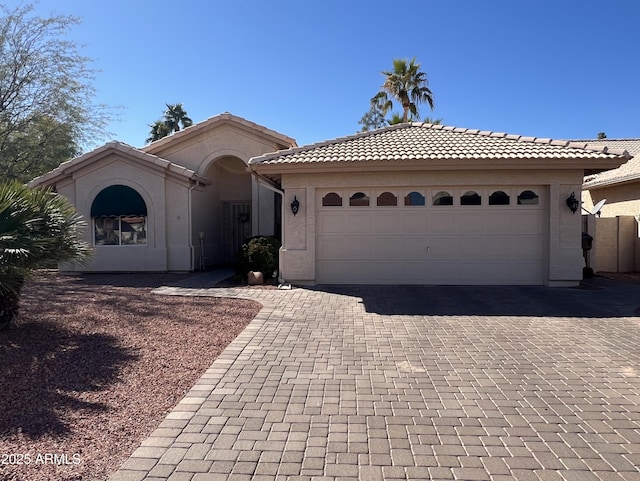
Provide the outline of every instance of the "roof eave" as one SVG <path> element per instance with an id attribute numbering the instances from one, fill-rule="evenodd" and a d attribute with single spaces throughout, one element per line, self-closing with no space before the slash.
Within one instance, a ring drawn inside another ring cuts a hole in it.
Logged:
<path id="1" fill-rule="evenodd" d="M 586 182 L 582 185 L 584 190 L 594 190 L 620 185 L 636 182 L 640 181 L 640 173 L 631 175 L 620 178 L 611 179 L 603 181 L 594 181 Z"/>
<path id="2" fill-rule="evenodd" d="M 376 160 L 311 162 L 256 162 L 250 163 L 250 167 L 258 173 L 299 173 L 342 172 L 363 171 L 434 170 L 558 170 L 615 169 L 627 160 L 617 157 L 612 158 L 582 159 L 559 159 L 553 158 L 515 159 L 511 158 L 497 159 L 488 158 L 482 159 L 416 159 L 398 160 L 394 159 Z"/>
<path id="3" fill-rule="evenodd" d="M 113 154 L 118 154 L 125 158 L 134 159 L 139 162 L 142 161 L 145 167 L 155 169 L 163 172 L 176 178 L 187 179 L 192 182 L 202 184 L 209 184 L 210 182 L 207 178 L 200 176 L 196 172 L 173 163 L 167 160 L 139 150 L 128 145 L 117 142 L 110 142 L 95 150 L 87 153 L 79 157 L 63 163 L 57 168 L 30 181 L 26 186 L 33 187 L 37 187 L 41 186 L 46 187 L 54 185 L 61 180 L 68 177 L 72 177 L 75 172 L 79 171 L 100 160 Z"/>

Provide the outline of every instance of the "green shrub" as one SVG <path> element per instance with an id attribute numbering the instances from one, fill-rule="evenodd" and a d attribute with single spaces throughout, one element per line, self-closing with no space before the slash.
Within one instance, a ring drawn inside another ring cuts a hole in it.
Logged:
<path id="1" fill-rule="evenodd" d="M 257 236 L 249 239 L 242 247 L 237 261 L 236 268 L 237 273 L 245 280 L 249 271 L 254 271 L 262 272 L 265 279 L 271 278 L 278 267 L 278 258 L 280 243 L 275 237 Z"/>
<path id="2" fill-rule="evenodd" d="M 63 261 L 81 261 L 87 259 L 91 251 L 90 246 L 81 239 L 81 232 L 86 226 L 84 222 L 71 203 L 65 198 L 47 189 L 31 189 L 17 182 L 0 184 L 0 330 L 6 329 L 17 314 L 21 289 L 30 272 Z"/>

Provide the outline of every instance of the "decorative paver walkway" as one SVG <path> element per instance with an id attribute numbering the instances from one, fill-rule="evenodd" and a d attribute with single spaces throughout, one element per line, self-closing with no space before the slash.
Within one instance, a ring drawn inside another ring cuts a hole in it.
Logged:
<path id="1" fill-rule="evenodd" d="M 245 297 L 259 300 L 265 306 L 245 331 L 227 348 L 167 418 L 110 479 L 114 481 L 319 480 L 439 480 L 640 481 L 640 319 L 634 313 L 640 306 L 640 286 L 600 279 L 588 289 L 554 289 L 539 287 L 356 287 L 280 290 L 256 289 L 160 288 L 161 294 Z"/>

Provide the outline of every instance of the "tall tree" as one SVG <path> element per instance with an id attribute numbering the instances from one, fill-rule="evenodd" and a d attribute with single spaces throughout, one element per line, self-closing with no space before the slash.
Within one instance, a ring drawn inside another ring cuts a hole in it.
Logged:
<path id="1" fill-rule="evenodd" d="M 409 61 L 405 59 L 393 59 L 393 70 L 381 72 L 386 77 L 380 91 L 371 100 L 371 107 L 378 110 L 385 116 L 393 107 L 393 100 L 399 102 L 403 110 L 402 121 L 416 120 L 420 117 L 418 105 L 426 102 L 433 111 L 434 105 L 433 94 L 429 87 L 426 74 L 420 70 L 421 66 L 414 58 Z"/>
<path id="2" fill-rule="evenodd" d="M 161 120 L 156 121 L 150 125 L 151 130 L 150 135 L 146 140 L 147 143 L 153 142 L 165 137 L 169 135 L 172 131 L 167 125 L 165 121 Z"/>
<path id="3" fill-rule="evenodd" d="M 30 189 L 18 181 L 0 184 L 0 330 L 6 329 L 17 314 L 20 293 L 26 277 L 36 269 L 50 265 L 54 262 L 80 260 L 87 258 L 90 253 L 90 246 L 81 239 L 80 232 L 86 225 L 69 200 L 60 195 L 44 189 Z"/>
<path id="4" fill-rule="evenodd" d="M 388 125 L 388 121 L 385 119 L 384 115 L 379 108 L 375 105 L 371 105 L 370 110 L 362 117 L 358 123 L 363 126 L 362 127 L 361 131 L 367 131 L 384 127 L 384 126 Z"/>
<path id="5" fill-rule="evenodd" d="M 146 141 L 148 143 L 156 141 L 178 131 L 182 128 L 186 128 L 193 125 L 193 121 L 187 114 L 181 102 L 177 104 L 166 104 L 166 108 L 162 119 L 156 121 L 150 125 L 150 134 Z"/>
<path id="6" fill-rule="evenodd" d="M 363 126 L 361 130 L 363 132 L 384 127 L 390 125 L 394 125 L 404 123 L 403 117 L 397 113 L 393 113 L 390 118 L 386 119 L 379 109 L 374 106 L 372 106 L 370 110 L 363 116 L 359 122 L 359 124 Z M 423 119 L 422 122 L 436 125 L 440 125 L 444 119 L 434 119 L 428 116 Z"/>
<path id="7" fill-rule="evenodd" d="M 105 136 L 104 128 L 110 119 L 109 108 L 94 103 L 95 91 L 93 85 L 96 73 L 89 67 L 90 59 L 79 54 L 76 43 L 65 38 L 67 31 L 80 22 L 75 16 L 53 16 L 46 18 L 33 15 L 33 5 L 19 6 L 12 10 L 0 4 L 0 110 L 0 180 L 16 179 L 24 182 L 47 171 L 73 156 L 78 154 L 83 146 Z"/>
<path id="8" fill-rule="evenodd" d="M 444 119 L 443 118 L 435 119 L 432 118 L 428 116 L 423 119 L 424 124 L 425 123 L 427 123 L 435 125 L 441 125 Z"/>
<path id="9" fill-rule="evenodd" d="M 168 128 L 174 132 L 180 131 L 180 128 L 186 128 L 192 125 L 193 123 L 192 119 L 188 117 L 186 112 L 183 107 L 182 103 L 177 104 L 166 104 L 167 109 L 164 114 L 164 120 Z"/>

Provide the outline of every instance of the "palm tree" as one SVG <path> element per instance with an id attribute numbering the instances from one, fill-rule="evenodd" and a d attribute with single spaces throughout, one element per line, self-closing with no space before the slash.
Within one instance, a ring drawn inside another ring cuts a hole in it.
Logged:
<path id="1" fill-rule="evenodd" d="M 386 121 L 388 125 L 395 125 L 403 123 L 407 122 L 406 121 L 401 115 L 397 113 L 393 113 L 390 119 L 387 119 Z"/>
<path id="2" fill-rule="evenodd" d="M 170 130 L 174 132 L 179 132 L 181 125 L 183 129 L 190 126 L 194 123 L 191 118 L 189 118 L 181 103 L 177 104 L 166 104 L 167 109 L 164 114 L 164 121 L 166 125 Z"/>
<path id="3" fill-rule="evenodd" d="M 421 66 L 413 58 L 409 62 L 405 59 L 393 59 L 393 70 L 382 72 L 386 77 L 379 93 L 371 99 L 371 107 L 379 110 L 385 115 L 393 106 L 393 100 L 397 101 L 402 105 L 403 111 L 402 121 L 407 122 L 411 119 L 419 119 L 418 104 L 426 102 L 433 111 L 434 106 L 433 95 L 428 86 L 428 81 L 425 73 L 420 70 Z"/>
<path id="4" fill-rule="evenodd" d="M 386 121 L 388 125 L 395 125 L 400 124 L 405 122 L 402 116 L 397 113 L 393 113 L 390 119 L 387 119 Z M 431 124 L 436 125 L 440 125 L 444 119 L 433 119 L 427 116 L 423 120 L 422 122 Z"/>
<path id="5" fill-rule="evenodd" d="M 71 261 L 82 261 L 90 255 L 90 246 L 80 238 L 80 230 L 85 227 L 84 221 L 67 199 L 49 190 L 43 189 L 31 189 L 17 182 L 0 184 L 0 330 L 6 329 L 17 314 L 20 293 L 25 280 L 32 271 L 58 262 Z"/>
<path id="6" fill-rule="evenodd" d="M 428 116 L 423 119 L 424 124 L 425 123 L 427 123 L 435 125 L 441 125 L 444 119 L 442 118 L 438 119 L 434 119 Z"/>
<path id="7" fill-rule="evenodd" d="M 172 131 L 168 126 L 166 122 L 162 120 L 158 120 L 149 126 L 151 128 L 150 135 L 146 140 L 146 143 L 154 142 L 169 135 Z"/>

